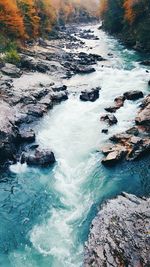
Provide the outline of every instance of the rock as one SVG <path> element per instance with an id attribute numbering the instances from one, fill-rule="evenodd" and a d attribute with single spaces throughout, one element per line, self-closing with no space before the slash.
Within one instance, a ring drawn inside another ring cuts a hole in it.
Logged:
<path id="1" fill-rule="evenodd" d="M 101 88 L 99 87 L 95 88 L 94 90 L 94 88 L 89 91 L 82 91 L 80 96 L 80 100 L 85 101 L 89 101 L 93 102 L 97 100 L 99 97 L 99 92 Z"/>
<path id="2" fill-rule="evenodd" d="M 58 92 L 65 91 L 67 90 L 67 86 L 65 85 L 60 86 L 52 87 L 52 89 L 54 92 Z"/>
<path id="3" fill-rule="evenodd" d="M 150 105 L 149 103 L 146 107 L 139 112 L 135 119 L 136 124 L 139 125 L 143 125 L 150 126 Z"/>
<path id="4" fill-rule="evenodd" d="M 21 68 L 32 71 L 37 71 L 42 73 L 46 73 L 49 69 L 49 67 L 48 63 L 44 60 L 37 58 L 36 60 L 35 55 L 32 55 L 32 57 L 30 56 L 25 55 L 27 54 L 23 54 L 22 56 L 21 54 L 20 64 Z"/>
<path id="5" fill-rule="evenodd" d="M 109 166 L 107 165 L 113 165 L 117 163 L 126 155 L 127 151 L 125 147 L 120 145 L 110 145 L 112 144 L 108 145 L 102 148 L 102 153 L 106 155 L 106 157 L 102 159 L 102 164 Z"/>
<path id="6" fill-rule="evenodd" d="M 124 154 L 120 151 L 116 150 L 116 151 L 111 152 L 103 159 L 102 160 L 102 164 L 107 165 L 113 165 L 118 162 L 118 161 L 122 159 L 123 155 Z"/>
<path id="7" fill-rule="evenodd" d="M 120 97 L 116 97 L 114 100 L 116 107 L 120 108 L 121 107 L 124 105 L 125 97 L 123 96 L 118 96 Z"/>
<path id="8" fill-rule="evenodd" d="M 140 198 L 130 194 L 124 193 L 115 199 L 111 200 L 104 204 L 98 214 L 93 221 L 91 226 L 89 235 L 88 240 L 85 244 L 84 255 L 84 267 L 94 267 L 111 266 L 115 267 L 122 266 L 133 266 L 135 267 L 150 266 L 150 253 L 149 255 L 150 247 L 149 229 L 150 211 L 150 199 Z"/>
<path id="9" fill-rule="evenodd" d="M 26 105 L 24 109 L 22 111 L 24 110 L 24 113 L 28 115 L 30 115 L 34 117 L 42 117 L 43 115 L 47 110 L 47 109 L 46 105 L 38 103 L 36 105 L 34 104 L 30 104 Z"/>
<path id="10" fill-rule="evenodd" d="M 108 133 L 108 129 L 102 129 L 102 133 L 107 134 Z"/>
<path id="11" fill-rule="evenodd" d="M 148 82 L 148 86 L 150 86 L 150 79 Z"/>
<path id="12" fill-rule="evenodd" d="M 141 65 L 145 65 L 150 66 L 150 60 L 144 60 L 140 62 Z"/>
<path id="13" fill-rule="evenodd" d="M 148 154 L 150 151 L 150 138 L 145 136 L 141 136 L 141 133 L 134 130 L 134 128 L 132 128 L 125 132 L 120 134 L 117 134 L 111 137 L 110 140 L 116 143 L 116 145 L 112 145 L 108 151 L 108 153 L 110 153 L 115 150 L 116 152 L 116 149 L 120 151 L 120 150 L 122 151 L 123 147 L 126 152 L 127 153 L 122 156 L 125 157 L 126 155 L 126 160 L 135 160 L 142 156 L 148 155 Z M 106 153 L 106 151 L 102 149 L 102 151 L 105 155 Z M 136 135 L 140 134 L 139 135 L 139 136 Z"/>
<path id="14" fill-rule="evenodd" d="M 23 129 L 25 130 L 20 130 L 19 132 L 19 136 L 20 142 L 34 142 L 35 140 L 35 132 L 31 129 L 27 129 L 29 130 Z"/>
<path id="15" fill-rule="evenodd" d="M 139 98 L 143 98 L 143 96 L 144 96 L 142 91 L 137 91 L 139 90 L 135 91 L 129 91 L 124 93 L 124 97 L 128 100 L 138 100 Z"/>
<path id="16" fill-rule="evenodd" d="M 111 126 L 117 123 L 119 121 L 117 119 L 114 115 L 106 114 L 107 115 L 103 115 L 100 119 L 101 121 L 105 121 Z"/>
<path id="17" fill-rule="evenodd" d="M 85 67 L 80 67 L 78 66 L 72 69 L 76 74 L 88 74 L 92 73 L 96 71 L 94 67 L 89 67 L 91 66 Z"/>
<path id="18" fill-rule="evenodd" d="M 113 113 L 114 113 L 124 105 L 125 97 L 123 96 L 118 96 L 120 97 L 116 97 L 114 100 L 114 104 L 116 104 L 114 106 L 110 106 L 110 107 L 104 109 L 108 112 Z"/>
<path id="19" fill-rule="evenodd" d="M 27 154 L 25 154 L 25 161 L 29 166 L 33 166 L 46 167 L 50 166 L 56 162 L 55 157 L 53 152 L 48 150 L 41 150 L 37 149 L 33 152 L 35 153 Z"/>
<path id="20" fill-rule="evenodd" d="M 68 99 L 68 92 L 67 91 L 63 91 L 61 92 L 52 94 L 51 96 L 51 100 L 57 103 L 59 103 Z"/>
<path id="21" fill-rule="evenodd" d="M 14 65 L 12 64 L 6 63 L 4 67 L 1 68 L 1 72 L 5 75 L 10 76 L 12 78 L 18 78 L 22 75 L 22 71 Z"/>
<path id="22" fill-rule="evenodd" d="M 120 108 L 115 106 L 111 106 L 107 108 L 104 109 L 108 112 L 110 113 L 114 113 Z"/>

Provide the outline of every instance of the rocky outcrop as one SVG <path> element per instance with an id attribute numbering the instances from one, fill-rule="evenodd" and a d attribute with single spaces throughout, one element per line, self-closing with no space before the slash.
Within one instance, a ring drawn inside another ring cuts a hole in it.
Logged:
<path id="1" fill-rule="evenodd" d="M 107 149 L 107 146 L 102 148 L 101 150 L 102 152 L 105 156 L 101 162 L 105 165 L 116 164 L 119 160 L 123 159 L 130 160 L 135 160 L 143 156 L 147 155 L 150 151 L 150 95 L 147 95 L 142 102 L 141 107 L 135 119 L 135 121 L 137 125 L 129 129 L 125 132 L 112 136 L 110 139 L 113 143 L 114 144 L 109 144 L 109 149 Z M 142 98 L 142 93 L 134 93 L 136 94 L 131 94 L 134 99 L 140 96 L 140 94 Z M 109 120 L 108 116 L 110 115 L 106 115 L 101 118 L 101 119 L 107 121 L 109 124 Z M 130 96 L 129 98 L 131 98 L 131 95 Z"/>
<path id="2" fill-rule="evenodd" d="M 139 267 L 150 266 L 150 230 L 150 199 L 140 198 L 130 194 L 124 193 L 115 199 L 108 201 L 102 208 L 92 223 L 88 240 L 85 245 L 84 256 L 84 267 L 98 267 L 109 266 L 116 267 L 120 266 L 124 267 L 126 266 Z"/>
<path id="3" fill-rule="evenodd" d="M 99 87 L 97 87 L 90 90 L 91 91 L 86 90 L 81 92 L 80 99 L 81 100 L 86 102 L 87 101 L 93 102 L 97 100 L 99 97 L 99 91 L 102 89 Z"/>

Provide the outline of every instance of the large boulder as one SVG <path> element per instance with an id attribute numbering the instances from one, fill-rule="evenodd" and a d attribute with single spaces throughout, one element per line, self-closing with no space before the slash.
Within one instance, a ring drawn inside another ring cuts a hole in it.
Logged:
<path id="1" fill-rule="evenodd" d="M 101 88 L 99 87 L 95 88 L 94 88 L 89 91 L 86 90 L 81 92 L 80 99 L 80 100 L 85 101 L 89 101 L 93 102 L 97 100 L 99 97 L 99 92 Z"/>
<path id="2" fill-rule="evenodd" d="M 12 78 L 18 78 L 22 75 L 22 71 L 14 65 L 9 63 L 6 63 L 4 67 L 1 68 L 1 72 L 5 75 L 10 76 Z"/>
<path id="3" fill-rule="evenodd" d="M 124 266 L 130 266 L 137 267 L 150 266 L 150 236 L 149 232 L 150 210 L 150 199 L 141 198 L 125 193 L 123 193 L 115 199 L 108 201 L 102 208 L 92 223 L 88 240 L 85 244 L 84 257 L 84 267 L 94 267 L 111 266 L 115 267 Z"/>
<path id="4" fill-rule="evenodd" d="M 52 151 L 46 150 L 40 150 L 37 148 L 34 152 L 26 153 L 22 155 L 21 161 L 22 163 L 25 162 L 30 166 L 31 166 L 48 167 L 54 164 L 56 160 L 55 159 L 54 153 Z"/>

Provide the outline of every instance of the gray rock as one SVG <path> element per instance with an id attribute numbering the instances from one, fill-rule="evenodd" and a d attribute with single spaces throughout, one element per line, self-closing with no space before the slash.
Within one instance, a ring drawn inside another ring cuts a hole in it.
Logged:
<path id="1" fill-rule="evenodd" d="M 22 156 L 24 160 L 29 166 L 33 166 L 46 167 L 50 166 L 54 164 L 56 160 L 55 159 L 54 153 L 52 151 L 46 150 L 42 150 L 36 149 L 34 152 L 25 154 Z"/>
<path id="2" fill-rule="evenodd" d="M 135 267 L 150 266 L 150 235 L 149 231 L 150 227 L 150 199 L 142 199 L 130 194 L 123 193 L 123 194 L 115 199 L 108 201 L 102 208 L 92 223 L 88 240 L 85 244 L 84 255 L 84 267 L 96 267 L 111 266 L 115 267 L 122 266 L 133 266 Z"/>
<path id="3" fill-rule="evenodd" d="M 22 75 L 22 71 L 14 65 L 12 64 L 6 63 L 4 67 L 1 68 L 1 72 L 6 75 L 11 77 L 12 78 L 18 78 Z"/>
<path id="4" fill-rule="evenodd" d="M 84 101 L 88 101 L 92 102 L 96 101 L 99 97 L 99 93 L 100 89 L 99 87 L 95 88 L 94 88 L 89 91 L 82 91 L 80 96 L 80 100 Z"/>

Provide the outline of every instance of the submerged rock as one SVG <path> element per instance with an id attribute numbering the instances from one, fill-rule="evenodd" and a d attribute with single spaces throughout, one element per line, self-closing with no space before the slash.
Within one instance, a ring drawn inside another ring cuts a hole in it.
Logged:
<path id="1" fill-rule="evenodd" d="M 132 266 L 137 267 L 150 266 L 150 235 L 149 231 L 150 213 L 150 199 L 143 199 L 126 193 L 122 193 L 122 195 L 114 199 L 107 202 L 102 208 L 92 223 L 88 240 L 85 244 L 84 257 L 84 267 L 96 267 L 111 266 L 115 267 L 122 266 Z"/>
<path id="2" fill-rule="evenodd" d="M 80 100 L 85 101 L 89 101 L 93 102 L 97 100 L 99 97 L 99 92 L 101 88 L 99 87 L 95 88 L 94 88 L 89 91 L 82 91 L 80 96 Z"/>

